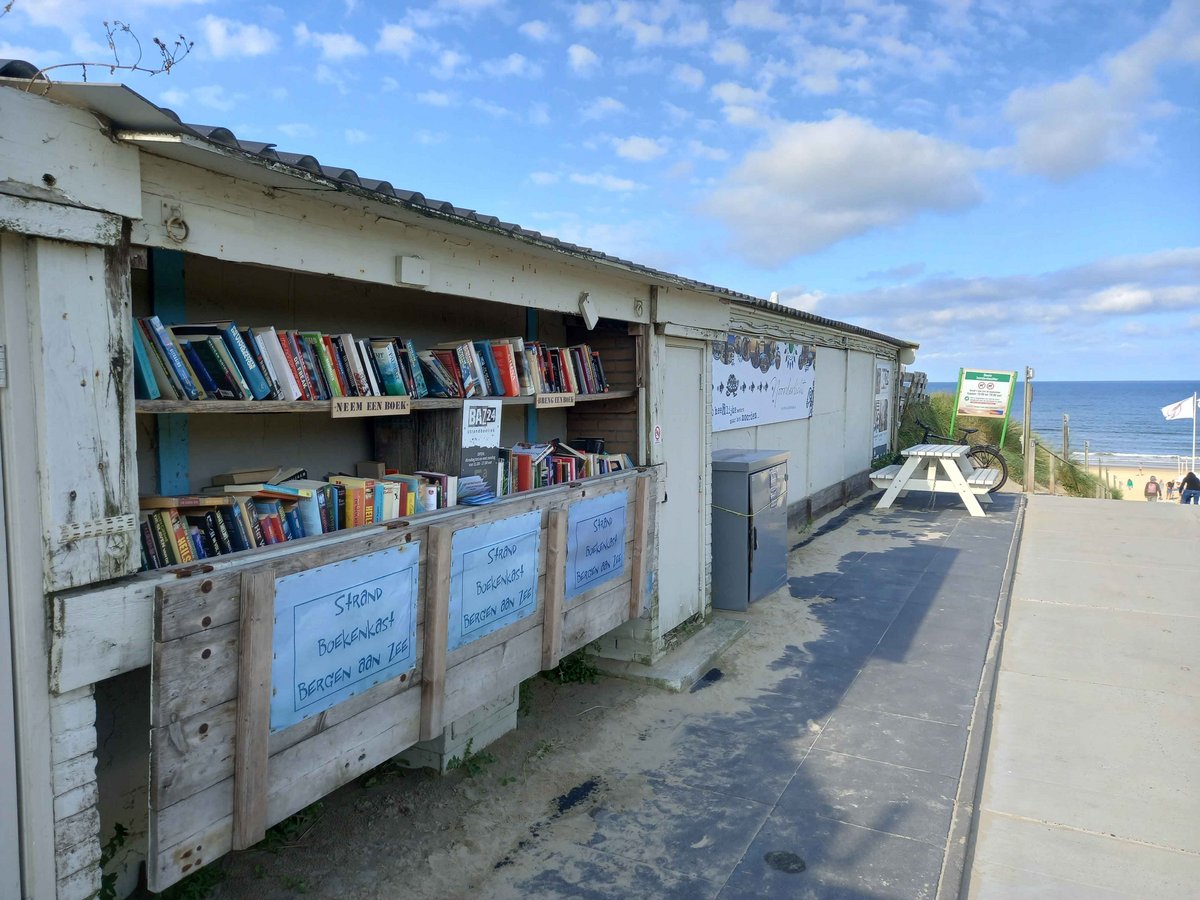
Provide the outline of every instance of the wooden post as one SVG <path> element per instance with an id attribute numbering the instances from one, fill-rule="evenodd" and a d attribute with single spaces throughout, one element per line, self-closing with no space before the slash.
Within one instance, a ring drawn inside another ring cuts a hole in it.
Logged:
<path id="1" fill-rule="evenodd" d="M 1023 490 L 1027 493 L 1034 493 L 1036 485 L 1036 454 L 1031 421 L 1031 411 L 1033 396 L 1033 389 L 1032 382 L 1034 375 L 1033 369 L 1027 366 L 1025 370 L 1024 393 L 1024 414 L 1023 423 L 1025 484 Z"/>
<path id="2" fill-rule="evenodd" d="M 274 571 L 268 568 L 250 571 L 242 575 L 237 715 L 235 739 L 233 831 L 232 845 L 235 850 L 246 849 L 265 838 L 268 806 L 268 771 L 271 681 L 275 586 Z"/>
<path id="3" fill-rule="evenodd" d="M 558 665 L 561 653 L 562 614 L 564 601 L 567 529 L 568 514 L 565 508 L 549 510 L 547 545 L 546 574 L 544 589 L 544 605 L 542 659 L 541 668 L 548 671 Z"/>
<path id="4" fill-rule="evenodd" d="M 628 619 L 635 619 L 640 617 L 646 584 L 646 566 L 649 556 L 649 549 L 650 487 L 653 476 L 643 475 L 637 479 L 635 492 L 634 515 L 634 537 Z"/>
<path id="5" fill-rule="evenodd" d="M 431 526 L 429 530 L 422 658 L 422 687 L 420 729 L 420 740 L 431 740 L 442 732 L 448 635 L 448 625 L 453 529 L 448 526 Z"/>

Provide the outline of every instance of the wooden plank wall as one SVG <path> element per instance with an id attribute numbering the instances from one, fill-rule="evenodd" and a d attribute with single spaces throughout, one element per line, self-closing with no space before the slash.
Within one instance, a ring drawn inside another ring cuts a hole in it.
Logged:
<path id="1" fill-rule="evenodd" d="M 249 558 L 243 566 L 194 575 L 160 587 L 156 592 L 152 676 L 150 811 L 148 885 L 158 892 L 234 848 L 250 844 L 255 835 L 453 722 L 627 620 L 642 603 L 632 595 L 634 586 L 646 584 L 643 543 L 654 540 L 654 505 L 643 502 L 654 493 L 655 471 L 640 469 L 510 498 L 496 504 L 424 524 L 418 519 L 350 541 L 264 562 Z M 242 616 L 261 616 L 264 600 L 273 596 L 274 579 L 413 541 L 420 541 L 417 622 L 418 646 L 414 669 L 275 734 L 267 735 L 260 667 L 241 652 L 246 640 L 262 645 L 262 630 Z M 447 653 L 445 621 L 427 621 L 427 611 L 445 608 L 452 534 L 457 530 L 541 509 L 537 607 L 533 614 Z M 567 510 L 572 502 L 627 489 L 625 568 L 620 576 L 567 601 L 563 595 Z"/>
<path id="2" fill-rule="evenodd" d="M 636 397 L 607 401 L 595 401 L 579 404 L 566 410 L 567 432 L 579 437 L 604 436 L 606 452 L 627 453 L 635 463 L 641 463 L 638 452 L 638 401 Z M 641 335 L 635 335 L 632 341 L 627 324 L 604 322 L 592 331 L 574 328 L 568 329 L 566 338 L 570 344 L 586 343 L 600 353 L 610 390 L 637 390 L 643 382 L 639 364 Z"/>

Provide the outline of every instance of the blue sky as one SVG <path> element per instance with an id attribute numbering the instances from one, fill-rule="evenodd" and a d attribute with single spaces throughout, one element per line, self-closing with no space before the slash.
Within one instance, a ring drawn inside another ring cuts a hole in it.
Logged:
<path id="1" fill-rule="evenodd" d="M 1036 369 L 1040 379 L 1194 379 L 1200 371 L 1200 0 L 926 0 L 805 0 L 522 2 L 515 0 L 433 0 L 413 5 L 352 0 L 271 4 L 207 0 L 18 0 L 0 23 L 0 55 L 41 64 L 108 59 L 103 19 L 127 21 L 144 43 L 184 34 L 196 47 L 168 76 L 90 70 L 92 81 L 120 80 L 190 123 L 227 125 L 242 139 L 260 140 L 605 252 L 808 310 L 921 343 L 916 368 L 950 381 L 961 367 Z M 50 74 L 77 81 L 78 69 Z"/>

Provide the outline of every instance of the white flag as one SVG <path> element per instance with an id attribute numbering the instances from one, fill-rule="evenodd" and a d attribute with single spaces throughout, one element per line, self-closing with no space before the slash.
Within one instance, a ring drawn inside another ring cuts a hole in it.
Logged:
<path id="1" fill-rule="evenodd" d="M 1195 415 L 1196 397 L 1188 398 L 1162 408 L 1162 413 L 1167 420 L 1184 419 L 1192 419 Z"/>

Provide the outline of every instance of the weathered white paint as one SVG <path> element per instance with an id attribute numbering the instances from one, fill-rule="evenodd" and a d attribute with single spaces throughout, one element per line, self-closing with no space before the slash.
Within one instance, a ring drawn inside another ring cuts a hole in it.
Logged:
<path id="1" fill-rule="evenodd" d="M 135 148 L 115 142 L 92 113 L 46 99 L 35 90 L 30 92 L 3 87 L 0 91 L 0 121 L 7 124 L 0 132 L 0 192 L 67 206 L 76 206 L 135 218 L 141 215 L 139 153 Z M 20 123 L 20 127 L 10 127 L 12 123 Z"/>
<path id="2" fill-rule="evenodd" d="M 729 304 L 715 288 L 711 293 L 695 288 L 667 285 L 658 288 L 656 301 L 654 323 L 667 324 L 695 329 L 711 329 L 717 332 L 724 332 L 728 326 L 730 310 Z"/>
<path id="3" fill-rule="evenodd" d="M 666 462 L 666 503 L 660 510 L 664 522 L 670 522 L 660 546 L 658 581 L 660 636 L 705 609 L 704 562 L 708 555 L 706 522 L 710 514 L 706 485 L 710 462 L 703 442 L 696 439 L 705 429 L 708 416 L 706 401 L 707 346 L 699 342 L 670 339 L 666 342 L 664 379 L 668 387 L 667 400 L 662 411 L 663 447 Z"/>
<path id="4" fill-rule="evenodd" d="M 648 288 L 645 277 L 607 268 L 589 257 L 572 257 L 420 215 L 406 209 L 335 192 L 273 190 L 161 158 L 146 156 L 143 162 L 145 209 L 159 209 L 164 202 L 178 206 L 189 230 L 184 243 L 172 242 L 156 217 L 149 216 L 135 227 L 133 242 L 182 250 L 223 260 L 244 262 L 395 286 L 395 256 L 419 256 L 429 264 L 431 283 L 425 291 L 577 314 L 580 291 L 586 290 L 601 317 L 648 323 Z"/>
<path id="5" fill-rule="evenodd" d="M 21 883 L 17 771 L 17 743 L 13 685 L 13 669 L 14 651 L 10 621 L 9 575 L 6 543 L 0 540 L 0 896 L 20 897 Z M 3 455 L 0 452 L 0 520 L 7 528 L 7 518 L 4 500 L 4 478 Z M 3 414 L 0 410 L 0 432 L 3 432 Z M 0 281 L 0 302 L 3 302 L 3 287 Z M 0 273 L 4 262 L 0 257 Z"/>
<path id="6" fill-rule="evenodd" d="M 70 242 L 104 245 L 116 245 L 121 235 L 122 219 L 114 215 L 89 211 L 40 200 L 0 193 L 0 231 L 7 231 L 32 237 L 39 237 Z"/>
<path id="7" fill-rule="evenodd" d="M 43 587 L 43 524 L 39 482 L 40 441 L 38 432 L 29 426 L 38 420 L 34 383 L 42 368 L 29 334 L 27 305 L 26 256 L 34 251 L 33 242 L 0 233 L 0 342 L 8 347 L 9 387 L 0 390 L 0 454 L 3 458 L 5 511 L 20 511 L 19 517 L 8 513 L 5 520 L 8 558 L 15 704 L 17 723 L 17 750 L 22 896 L 32 898 L 54 897 L 56 880 L 54 848 L 55 828 L 53 811 L 47 653 Z"/>
<path id="8" fill-rule="evenodd" d="M 35 241 L 28 254 L 26 307 L 29 326 L 26 339 L 35 350 L 33 391 L 35 412 L 32 421 L 41 449 L 40 479 L 46 590 L 58 590 L 115 578 L 134 572 L 140 562 L 135 532 L 99 535 L 61 544 L 61 527 L 137 513 L 137 489 L 132 408 L 132 370 L 128 331 L 130 304 L 127 266 L 123 272 L 113 250 L 47 241 Z"/>

